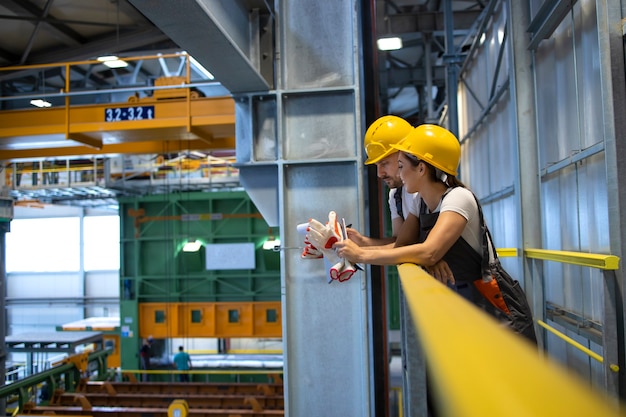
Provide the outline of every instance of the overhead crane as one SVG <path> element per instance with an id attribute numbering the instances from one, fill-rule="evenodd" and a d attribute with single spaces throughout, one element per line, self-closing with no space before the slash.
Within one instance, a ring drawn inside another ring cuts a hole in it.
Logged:
<path id="1" fill-rule="evenodd" d="M 191 82 L 188 58 L 185 76 L 159 77 L 154 86 L 146 85 L 105 90 L 71 90 L 72 67 L 103 64 L 96 60 L 14 67 L 1 67 L 0 71 L 33 71 L 58 67 L 65 68 L 65 87 L 57 94 L 47 94 L 46 99 L 61 98 L 65 103 L 61 106 L 0 111 L 0 160 L 8 161 L 58 157 L 115 154 L 169 153 L 196 150 L 235 149 L 235 104 L 231 96 L 205 97 L 198 93 L 197 87 L 205 84 Z M 101 95 L 128 91 L 128 101 L 83 105 L 71 105 L 71 96 Z M 125 61 L 142 61 L 151 59 L 178 58 L 187 59 L 187 54 L 175 54 L 124 58 Z M 137 91 L 153 91 L 152 97 L 138 98 Z M 0 97 L 1 101 L 17 97 Z"/>
<path id="2" fill-rule="evenodd" d="M 76 81 L 71 76 L 83 76 L 86 68 L 100 68 L 104 64 L 97 60 L 10 67 L 0 67 L 0 73 L 20 71 L 36 73 L 61 69 L 64 84 L 58 93 L 34 92 L 29 95 L 0 97 L 0 101 L 14 101 L 13 109 L 0 111 L 0 161 L 4 161 L 4 182 L 17 200 L 42 201 L 76 200 L 82 197 L 105 201 L 112 196 L 106 190 L 139 192 L 141 179 L 151 181 L 150 186 L 162 186 L 188 179 L 191 189 L 238 184 L 238 170 L 234 167 L 235 131 L 235 104 L 231 95 L 212 91 L 216 82 L 191 81 L 191 59 L 185 52 L 123 58 L 138 68 L 151 66 L 155 77 L 154 82 L 102 89 L 75 88 Z M 126 170 L 127 161 L 147 154 L 152 161 L 147 170 Z M 36 97 L 43 97 L 54 106 L 41 108 L 19 108 L 20 103 Z M 172 74 L 167 68 L 173 59 L 180 72 Z M 153 59 L 158 61 L 162 73 L 154 72 Z M 99 104 L 75 104 L 85 101 L 85 96 Z M 198 151 L 202 151 L 203 158 L 189 156 Z"/>
<path id="3" fill-rule="evenodd" d="M 102 105 L 70 106 L 34 109 L 0 111 L 0 159 L 5 161 L 51 157 L 135 153 L 158 153 L 179 152 L 187 150 L 224 149 L 235 149 L 235 126 L 234 101 L 231 97 L 205 98 L 194 99 L 170 99 L 166 101 L 155 101 L 149 106 L 129 105 L 125 103 L 110 103 Z M 129 119 L 128 112 L 147 108 L 151 108 L 149 116 L 138 119 Z"/>

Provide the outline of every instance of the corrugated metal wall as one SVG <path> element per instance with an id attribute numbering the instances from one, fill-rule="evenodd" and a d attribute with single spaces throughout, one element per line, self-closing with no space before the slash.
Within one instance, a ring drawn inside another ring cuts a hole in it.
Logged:
<path id="1" fill-rule="evenodd" d="M 624 112 L 611 106 L 614 101 L 623 101 L 623 97 L 614 97 L 607 77 L 611 76 L 610 43 L 603 39 L 607 27 L 614 31 L 620 26 L 605 26 L 612 19 L 607 10 L 619 12 L 620 2 L 583 0 L 556 12 L 537 2 L 524 2 L 530 13 L 522 49 L 510 35 L 512 20 L 520 16 L 510 16 L 511 2 L 499 1 L 488 24 L 481 44 L 464 68 L 458 92 L 460 137 L 463 145 L 461 178 L 483 202 L 486 217 L 498 247 L 528 248 L 523 231 L 523 209 L 535 210 L 539 205 L 541 234 L 540 248 L 620 255 L 621 246 L 615 244 L 621 226 L 610 226 L 619 200 L 609 194 L 608 176 L 615 172 L 614 157 L 606 158 L 605 147 L 616 139 L 611 136 L 614 112 Z M 611 288 L 606 285 L 607 278 L 601 270 L 555 262 L 527 261 L 525 274 L 521 259 L 502 262 L 514 276 L 527 281 L 527 290 L 534 300 L 535 315 L 595 352 L 617 361 L 616 320 L 621 322 L 622 310 L 610 311 L 619 294 L 619 287 Z M 548 353 L 602 389 L 615 390 L 614 379 L 607 367 L 548 333 L 543 342 Z M 604 342 L 546 319 L 546 309 L 560 309 L 580 322 L 605 332 Z M 520 123 L 531 123 L 537 139 L 537 154 L 517 154 L 527 138 L 519 136 Z M 525 115 L 518 113 L 519 96 L 528 92 L 531 88 L 535 98 L 535 117 L 524 119 Z M 529 194 L 520 186 L 520 178 L 536 178 L 540 192 L 539 201 L 528 201 Z M 532 66 L 521 68 L 514 65 L 525 52 L 530 54 Z M 524 158 L 537 158 L 538 172 L 527 171 Z M 530 71 L 532 83 L 520 83 L 519 71 Z M 543 33 L 547 38 L 533 39 L 536 33 Z M 622 36 L 619 32 L 609 32 L 607 37 Z"/>

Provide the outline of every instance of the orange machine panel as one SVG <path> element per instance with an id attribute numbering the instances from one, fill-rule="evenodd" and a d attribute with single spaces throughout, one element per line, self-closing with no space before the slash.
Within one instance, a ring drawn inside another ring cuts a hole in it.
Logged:
<path id="1" fill-rule="evenodd" d="M 103 337 L 103 342 L 105 347 L 112 347 L 113 351 L 107 356 L 107 368 L 117 368 L 121 366 L 120 351 L 120 335 L 108 335 L 104 334 Z"/>
<path id="2" fill-rule="evenodd" d="M 215 303 L 183 303 L 178 306 L 180 313 L 178 317 L 178 329 L 180 333 L 189 337 L 205 337 L 216 334 L 215 323 Z"/>
<path id="3" fill-rule="evenodd" d="M 228 338 L 231 337 L 254 337 L 253 314 L 253 309 L 251 303 L 219 303 L 216 307 L 216 317 L 215 317 L 217 333 L 222 337 Z"/>
<path id="4" fill-rule="evenodd" d="M 235 337 L 282 337 L 282 318 L 280 302 L 219 302 L 217 303 L 141 303 L 139 309 L 140 337 L 146 338 L 151 335 L 155 338 L 192 337 L 230 338 Z"/>
<path id="5" fill-rule="evenodd" d="M 143 303 L 139 305 L 139 321 L 140 325 L 139 329 L 140 337 L 145 338 L 151 336 L 154 338 L 163 338 L 176 337 L 177 328 L 176 327 L 178 311 L 177 307 L 177 303 Z"/>

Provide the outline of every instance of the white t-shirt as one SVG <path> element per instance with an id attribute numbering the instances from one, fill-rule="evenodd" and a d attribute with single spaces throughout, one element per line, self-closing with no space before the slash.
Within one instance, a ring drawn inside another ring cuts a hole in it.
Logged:
<path id="1" fill-rule="evenodd" d="M 419 209 L 419 204 L 420 198 L 418 193 L 408 193 L 405 187 L 402 187 L 402 209 L 404 220 L 411 213 L 418 217 Z M 388 202 L 391 214 L 391 219 L 393 220 L 400 217 L 398 213 L 395 201 L 395 193 L 397 192 L 397 188 L 389 190 Z"/>
<path id="2" fill-rule="evenodd" d="M 449 191 L 437 207 L 434 212 L 440 212 L 451 211 L 459 214 L 465 218 L 467 222 L 461 236 L 476 252 L 482 255 L 482 239 L 478 207 L 475 199 L 471 191 L 463 187 L 455 187 Z"/>

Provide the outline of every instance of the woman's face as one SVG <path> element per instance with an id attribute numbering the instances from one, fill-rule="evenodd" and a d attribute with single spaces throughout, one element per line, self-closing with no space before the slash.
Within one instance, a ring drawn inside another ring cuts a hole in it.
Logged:
<path id="1" fill-rule="evenodd" d="M 403 152 L 398 152 L 398 169 L 400 177 L 401 178 L 405 188 L 409 193 L 414 193 L 419 191 L 418 186 L 418 182 L 419 178 L 418 171 L 419 163 L 416 167 L 412 162 Z"/>

